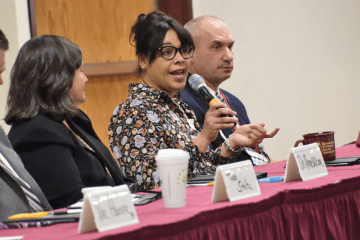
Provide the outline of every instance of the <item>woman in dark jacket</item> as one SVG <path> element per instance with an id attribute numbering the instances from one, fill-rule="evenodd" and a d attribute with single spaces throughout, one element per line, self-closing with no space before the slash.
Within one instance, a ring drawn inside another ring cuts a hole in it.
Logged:
<path id="1" fill-rule="evenodd" d="M 81 49 L 75 44 L 69 40 L 58 36 L 44 35 L 28 40 L 21 49 L 12 70 L 10 88 L 8 99 L 8 111 L 5 118 L 6 123 L 12 125 L 8 137 L 15 150 L 20 156 L 26 168 L 39 185 L 53 208 L 62 208 L 76 202 L 83 197 L 81 191 L 83 187 L 112 185 L 121 185 L 128 181 L 123 172 L 108 150 L 95 133 L 90 120 L 85 113 L 78 109 L 77 105 L 85 101 L 85 85 L 88 80 L 82 71 L 82 56 Z"/>

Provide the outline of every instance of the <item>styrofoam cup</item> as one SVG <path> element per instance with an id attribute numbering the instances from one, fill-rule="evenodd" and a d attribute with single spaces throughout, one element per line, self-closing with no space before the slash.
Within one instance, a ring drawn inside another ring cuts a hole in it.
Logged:
<path id="1" fill-rule="evenodd" d="M 156 162 L 160 175 L 160 182 L 165 208 L 180 208 L 185 206 L 186 202 L 186 194 L 187 178 L 188 164 L 190 156 L 188 152 L 180 149 L 160 149 L 157 154 L 155 158 Z"/>

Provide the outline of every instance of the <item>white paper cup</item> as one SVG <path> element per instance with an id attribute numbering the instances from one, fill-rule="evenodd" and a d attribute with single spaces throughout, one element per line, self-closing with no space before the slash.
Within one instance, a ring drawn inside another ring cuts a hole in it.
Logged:
<path id="1" fill-rule="evenodd" d="M 160 175 L 160 182 L 165 208 L 180 208 L 185 206 L 186 202 L 186 194 L 187 178 L 188 164 L 190 156 L 188 152 L 180 149 L 160 149 L 157 154 L 155 158 L 156 162 Z"/>

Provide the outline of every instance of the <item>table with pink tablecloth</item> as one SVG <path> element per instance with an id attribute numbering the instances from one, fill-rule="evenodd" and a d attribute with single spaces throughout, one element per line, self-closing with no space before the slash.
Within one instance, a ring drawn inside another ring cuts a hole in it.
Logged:
<path id="1" fill-rule="evenodd" d="M 136 206 L 139 222 L 138 224 L 100 233 L 96 231 L 83 234 L 77 234 L 78 223 L 67 223 L 37 228 L 0 230 L 0 236 L 24 236 L 24 240 L 31 239 L 166 239 L 271 239 L 277 240 L 300 239 L 360 239 L 360 165 L 353 166 L 327 167 L 329 175 L 327 176 L 304 182 L 300 180 L 286 183 L 260 183 L 261 195 L 252 198 L 231 202 L 227 201 L 211 203 L 213 186 L 193 187 L 187 188 L 186 207 L 177 209 L 164 209 L 163 199 L 142 206 Z M 255 167 L 256 172 L 266 171 L 269 176 L 284 176 L 286 160 L 278 162 Z M 360 156 L 360 149 L 353 144 L 337 148 L 337 157 Z"/>

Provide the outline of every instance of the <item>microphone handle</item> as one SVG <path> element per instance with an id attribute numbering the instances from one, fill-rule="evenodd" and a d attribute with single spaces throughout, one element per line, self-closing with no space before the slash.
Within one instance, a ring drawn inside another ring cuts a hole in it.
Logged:
<path id="1" fill-rule="evenodd" d="M 204 87 L 200 87 L 198 90 L 201 95 L 206 99 L 209 104 L 210 107 L 213 103 L 217 102 L 221 102 L 221 100 L 219 98 L 215 97 Z M 234 116 L 228 115 L 223 115 L 223 114 L 218 117 L 232 117 Z M 238 123 L 234 123 L 234 128 L 237 124 Z"/>

